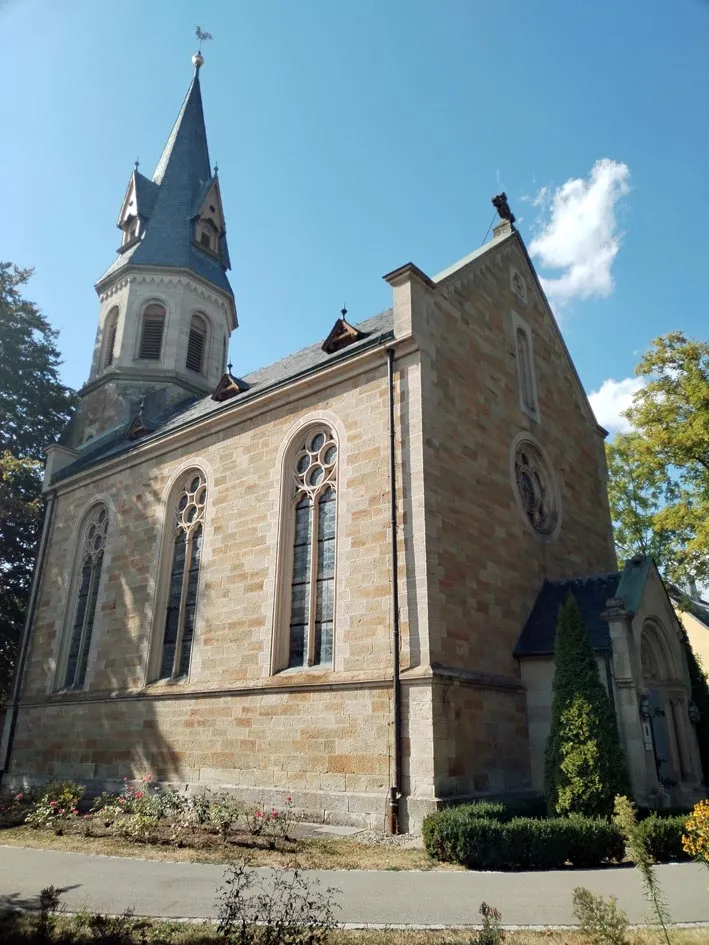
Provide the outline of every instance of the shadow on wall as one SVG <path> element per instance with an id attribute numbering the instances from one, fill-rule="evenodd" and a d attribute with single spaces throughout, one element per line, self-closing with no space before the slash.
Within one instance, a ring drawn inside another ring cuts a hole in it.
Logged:
<path id="1" fill-rule="evenodd" d="M 147 688 L 152 610 L 154 605 L 160 557 L 159 539 L 163 516 L 162 503 L 164 481 L 150 481 L 130 490 L 120 480 L 112 495 L 115 509 L 106 548 L 85 689 L 42 696 L 41 684 L 28 679 L 23 688 L 26 694 L 20 706 L 10 768 L 10 783 L 21 784 L 71 777 L 91 789 L 113 788 L 125 778 L 138 778 L 149 774 L 161 781 L 193 780 L 188 757 L 171 743 L 169 730 L 175 730 L 190 713 L 191 700 L 179 698 L 186 689 L 179 683 L 179 695 L 167 684 Z M 51 596 L 37 614 L 30 648 L 52 647 L 47 634 L 42 638 L 42 622 L 51 620 Z M 196 632 L 200 630 L 199 614 L 207 611 L 206 589 L 203 572 L 200 577 Z M 53 659 L 47 651 L 41 661 L 46 679 L 54 679 Z M 156 617 L 154 632 L 162 637 L 164 621 Z M 47 592 L 50 568 L 45 573 L 44 596 Z"/>

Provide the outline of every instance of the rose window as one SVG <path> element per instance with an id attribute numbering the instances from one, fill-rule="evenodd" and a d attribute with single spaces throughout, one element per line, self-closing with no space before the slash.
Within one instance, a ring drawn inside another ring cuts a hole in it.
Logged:
<path id="1" fill-rule="evenodd" d="M 558 521 L 558 504 L 549 471 L 539 449 L 532 442 L 526 441 L 519 444 L 515 456 L 515 479 L 517 488 L 526 517 L 534 529 L 542 535 L 550 535 L 554 530 Z"/>

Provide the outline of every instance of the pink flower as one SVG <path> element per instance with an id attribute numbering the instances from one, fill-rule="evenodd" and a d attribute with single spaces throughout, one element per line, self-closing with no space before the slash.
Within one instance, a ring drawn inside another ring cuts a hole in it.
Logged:
<path id="1" fill-rule="evenodd" d="M 125 804 L 126 803 L 126 799 L 125 797 L 121 797 L 117 800 L 119 800 L 119 803 Z"/>
<path id="2" fill-rule="evenodd" d="M 257 818 L 262 818 L 264 815 L 263 811 L 257 811 L 256 810 L 255 815 Z"/>
<path id="3" fill-rule="evenodd" d="M 22 793 L 18 793 L 16 796 L 16 800 L 20 801 L 24 798 L 24 794 Z"/>
<path id="4" fill-rule="evenodd" d="M 54 800 L 52 800 L 51 802 L 50 800 L 49 806 L 55 808 L 59 806 L 59 805 L 58 801 Z"/>
<path id="5" fill-rule="evenodd" d="M 58 812 L 60 815 L 64 813 L 64 809 L 63 808 L 59 808 Z"/>
<path id="6" fill-rule="evenodd" d="M 123 779 L 124 782 L 127 782 L 129 780 L 127 776 L 126 775 Z"/>
<path id="7" fill-rule="evenodd" d="M 143 797 L 143 795 L 141 792 L 137 792 L 137 790 L 134 795 L 135 798 L 138 799 Z"/>
<path id="8" fill-rule="evenodd" d="M 71 809 L 71 812 L 74 814 L 78 814 L 78 808 L 75 807 Z"/>
<path id="9" fill-rule="evenodd" d="M 153 775 L 149 774 L 143 779 L 148 782 L 152 780 L 152 776 Z"/>
<path id="10" fill-rule="evenodd" d="M 293 797 L 289 796 L 287 798 L 287 803 L 291 803 L 292 802 L 292 798 Z"/>
<path id="11" fill-rule="evenodd" d="M 84 814 L 83 817 L 84 821 L 85 820 L 89 819 L 89 814 Z"/>

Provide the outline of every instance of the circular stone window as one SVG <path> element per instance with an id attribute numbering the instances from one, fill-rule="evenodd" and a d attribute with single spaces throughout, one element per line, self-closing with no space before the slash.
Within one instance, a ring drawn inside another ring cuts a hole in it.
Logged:
<path id="1" fill-rule="evenodd" d="M 542 536 L 551 536 L 555 531 L 559 521 L 559 505 L 558 496 L 551 473 L 540 449 L 532 440 L 522 436 L 516 443 L 514 451 L 514 481 L 520 503 L 527 519 L 534 530 Z"/>

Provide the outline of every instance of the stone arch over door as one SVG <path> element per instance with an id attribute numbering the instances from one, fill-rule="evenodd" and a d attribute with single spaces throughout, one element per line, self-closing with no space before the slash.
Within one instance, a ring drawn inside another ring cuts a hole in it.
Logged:
<path id="1" fill-rule="evenodd" d="M 647 620 L 643 626 L 640 647 L 643 693 L 643 715 L 649 720 L 652 736 L 652 743 L 657 779 L 663 790 L 676 802 L 678 790 L 682 782 L 693 781 L 695 776 L 691 745 L 692 736 L 688 712 L 690 694 L 682 645 L 680 639 L 668 633 L 664 626 L 655 620 Z"/>

